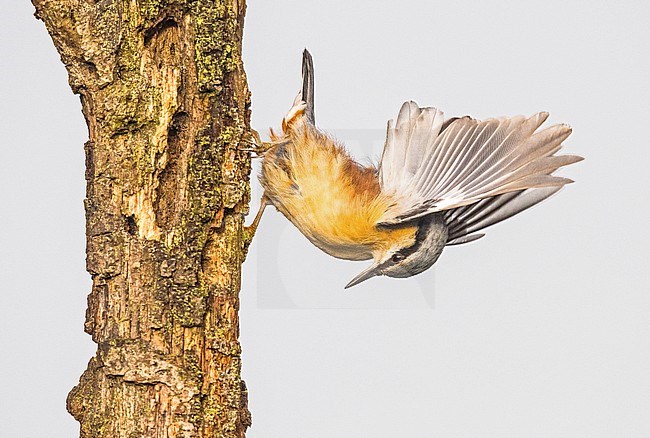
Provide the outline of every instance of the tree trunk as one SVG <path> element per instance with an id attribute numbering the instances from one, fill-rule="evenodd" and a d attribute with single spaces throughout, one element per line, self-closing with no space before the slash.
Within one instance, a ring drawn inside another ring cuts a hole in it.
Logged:
<path id="1" fill-rule="evenodd" d="M 250 158 L 237 148 L 241 140 L 249 135 L 249 94 L 241 60 L 241 45 L 245 0 L 33 0 L 37 17 L 43 20 L 67 69 L 72 90 L 79 94 L 89 131 L 86 178 L 87 268 L 94 282 L 88 300 L 85 328 L 99 348 L 67 400 L 68 411 L 81 423 L 81 437 L 243 437 L 250 422 L 245 386 L 240 375 L 241 364 L 238 323 L 240 276 L 245 250 L 243 215 L 248 210 Z"/>

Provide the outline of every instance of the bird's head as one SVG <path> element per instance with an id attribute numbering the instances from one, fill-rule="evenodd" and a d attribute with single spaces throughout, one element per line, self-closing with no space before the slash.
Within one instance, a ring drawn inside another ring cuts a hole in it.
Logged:
<path id="1" fill-rule="evenodd" d="M 399 278 L 406 278 L 419 274 L 433 265 L 440 255 L 447 241 L 447 227 L 440 215 L 430 215 L 418 221 L 415 241 L 403 246 L 393 246 L 387 249 L 380 249 L 373 254 L 374 263 L 351 280 L 345 287 L 346 289 L 373 277 L 382 275 Z"/>

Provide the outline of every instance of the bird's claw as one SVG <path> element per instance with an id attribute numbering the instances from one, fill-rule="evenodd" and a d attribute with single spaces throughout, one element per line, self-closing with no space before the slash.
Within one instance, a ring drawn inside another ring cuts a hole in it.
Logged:
<path id="1" fill-rule="evenodd" d="M 248 135 L 241 140 L 240 144 L 237 149 L 244 152 L 248 152 L 253 153 L 258 157 L 262 157 L 269 149 L 273 147 L 275 143 L 271 142 L 263 142 L 260 137 L 259 133 L 255 130 L 251 129 Z"/>

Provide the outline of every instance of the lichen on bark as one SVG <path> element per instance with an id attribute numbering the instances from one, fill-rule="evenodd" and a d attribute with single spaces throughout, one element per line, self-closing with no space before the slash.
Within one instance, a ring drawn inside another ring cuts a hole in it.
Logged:
<path id="1" fill-rule="evenodd" d="M 43 20 L 67 69 L 72 90 L 80 96 L 89 131 L 86 153 L 87 268 L 94 282 L 88 301 L 85 328 L 99 348 L 68 398 L 68 409 L 81 424 L 81 437 L 243 437 L 250 422 L 245 385 L 241 379 L 241 348 L 238 341 L 238 295 L 244 251 L 242 226 L 249 199 L 250 158 L 237 145 L 249 132 L 250 100 L 241 59 L 241 43 L 245 4 L 243 0 L 33 0 L 37 17 Z"/>

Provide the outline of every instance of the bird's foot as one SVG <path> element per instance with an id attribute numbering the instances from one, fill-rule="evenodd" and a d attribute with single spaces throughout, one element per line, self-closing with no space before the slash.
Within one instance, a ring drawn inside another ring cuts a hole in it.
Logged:
<path id="1" fill-rule="evenodd" d="M 255 130 L 251 129 L 248 136 L 242 139 L 241 143 L 244 143 L 237 148 L 241 151 L 254 153 L 256 158 L 259 157 L 263 157 L 266 152 L 278 143 L 276 142 L 263 142 L 260 137 L 259 133 Z"/>

